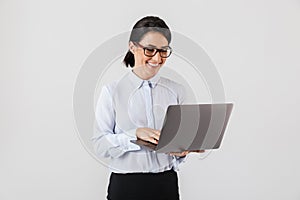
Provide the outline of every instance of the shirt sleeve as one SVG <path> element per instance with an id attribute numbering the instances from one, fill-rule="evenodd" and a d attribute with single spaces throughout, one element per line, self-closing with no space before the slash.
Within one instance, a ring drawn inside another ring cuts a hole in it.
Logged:
<path id="1" fill-rule="evenodd" d="M 114 132 L 115 126 L 115 112 L 112 105 L 112 96 L 107 87 L 108 86 L 104 86 L 102 90 L 96 106 L 95 112 L 95 116 L 94 131 L 93 136 L 91 139 L 93 143 L 95 153 L 98 157 L 111 158 L 117 158 L 123 156 L 127 152 L 140 150 L 140 147 L 130 142 L 130 140 L 137 140 L 135 133 L 137 129 L 132 129 L 125 132 L 116 133 Z"/>
<path id="2" fill-rule="evenodd" d="M 177 101 L 179 105 L 180 103 L 180 105 L 185 103 L 186 99 L 186 90 L 184 86 L 180 84 L 178 84 L 177 89 Z"/>
<path id="3" fill-rule="evenodd" d="M 185 163 L 187 158 L 189 155 L 187 155 L 183 157 L 173 156 L 173 165 L 175 170 L 178 171 L 179 171 L 179 166 L 181 163 Z"/>
<path id="4" fill-rule="evenodd" d="M 176 156 L 175 157 L 180 163 L 185 161 L 187 157 L 188 156 L 181 156 L 183 157 Z"/>

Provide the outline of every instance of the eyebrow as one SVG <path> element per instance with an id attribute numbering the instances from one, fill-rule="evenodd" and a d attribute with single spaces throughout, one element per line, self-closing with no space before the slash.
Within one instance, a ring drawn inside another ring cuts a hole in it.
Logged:
<path id="1" fill-rule="evenodd" d="M 149 44 L 146 46 L 151 47 L 157 48 L 157 46 Z M 160 48 L 164 48 L 169 47 L 168 45 L 167 46 L 163 46 Z"/>

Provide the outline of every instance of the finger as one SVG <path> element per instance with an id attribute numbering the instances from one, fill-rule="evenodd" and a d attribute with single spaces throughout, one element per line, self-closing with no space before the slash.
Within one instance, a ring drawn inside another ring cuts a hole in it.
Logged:
<path id="1" fill-rule="evenodd" d="M 157 140 L 158 142 L 159 138 L 159 135 L 153 135 L 153 138 Z"/>
<path id="2" fill-rule="evenodd" d="M 187 155 L 189 153 L 187 152 L 183 151 L 185 152 L 178 153 L 178 155 L 176 156 L 182 157 Z"/>
<path id="3" fill-rule="evenodd" d="M 159 136 L 160 136 L 160 131 L 155 129 L 152 129 L 151 132 L 156 135 Z"/>
<path id="4" fill-rule="evenodd" d="M 150 132 L 151 132 L 157 135 L 160 135 L 160 130 L 150 128 L 146 129 Z"/>
<path id="5" fill-rule="evenodd" d="M 154 131 L 150 131 L 149 135 L 150 135 L 151 138 L 153 138 L 157 140 L 159 140 L 160 135 L 158 134 Z"/>
<path id="6" fill-rule="evenodd" d="M 172 156 L 176 156 L 181 157 L 185 156 L 190 152 L 188 151 L 184 151 L 182 152 L 170 152 L 169 154 Z"/>
<path id="7" fill-rule="evenodd" d="M 155 134 L 158 134 L 156 135 L 160 136 L 161 132 L 160 130 L 154 130 Z"/>
<path id="8" fill-rule="evenodd" d="M 204 153 L 206 151 L 204 150 L 194 150 L 190 152 L 200 153 Z"/>
<path id="9" fill-rule="evenodd" d="M 158 141 L 157 140 L 153 138 L 149 138 L 149 140 L 148 141 L 154 144 L 158 144 Z"/>

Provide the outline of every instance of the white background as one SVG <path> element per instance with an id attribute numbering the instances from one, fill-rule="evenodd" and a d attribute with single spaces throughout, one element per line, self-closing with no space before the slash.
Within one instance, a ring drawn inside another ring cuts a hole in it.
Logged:
<path id="1" fill-rule="evenodd" d="M 209 199 L 280 200 L 285 199 L 300 200 L 300 147 L 299 124 L 300 106 L 299 81 L 300 64 L 299 60 L 300 44 L 300 2 L 296 0 L 250 0 L 246 1 L 236 0 L 159 1 L 155 0 L 143 2 L 138 0 L 126 1 L 83 1 L 0 0 L 0 92 L 0 200 L 28 199 L 35 200 L 59 199 L 64 200 L 105 199 L 109 175 L 107 169 L 90 156 L 81 144 L 77 135 L 73 118 L 72 101 L 73 89 L 77 75 L 84 61 L 93 50 L 109 38 L 122 32 L 131 30 L 134 23 L 143 16 L 151 14 L 161 16 L 171 28 L 189 37 L 203 47 L 215 64 L 223 80 L 227 100 L 235 102 L 235 108 L 227 130 L 222 149 L 201 160 L 197 155 L 190 155 L 188 161 L 182 165 L 179 174 L 181 196 L 183 200 L 196 199 Z"/>

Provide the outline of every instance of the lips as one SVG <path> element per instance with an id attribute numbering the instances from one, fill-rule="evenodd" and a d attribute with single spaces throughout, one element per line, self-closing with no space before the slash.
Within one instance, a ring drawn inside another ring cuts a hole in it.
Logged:
<path id="1" fill-rule="evenodd" d="M 147 65 L 154 68 L 161 66 L 157 63 L 151 63 L 147 62 Z"/>

